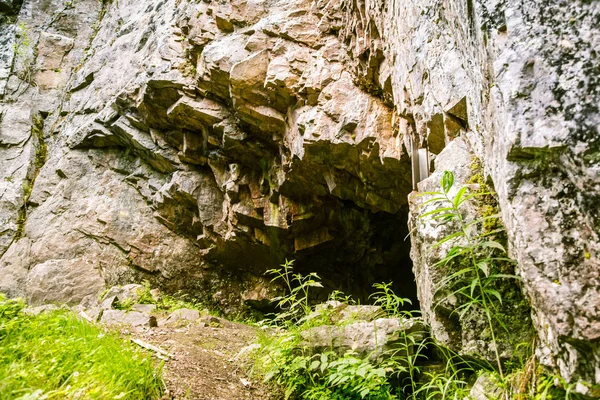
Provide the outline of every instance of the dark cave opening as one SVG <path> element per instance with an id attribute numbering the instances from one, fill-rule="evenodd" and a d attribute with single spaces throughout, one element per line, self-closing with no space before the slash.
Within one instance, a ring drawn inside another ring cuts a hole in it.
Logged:
<path id="1" fill-rule="evenodd" d="M 343 211 L 337 210 L 339 219 L 343 221 L 345 213 L 353 214 L 350 210 L 359 210 L 360 216 L 355 223 L 333 225 L 332 230 L 333 241 L 304 254 L 296 254 L 294 271 L 302 273 L 316 272 L 321 278 L 324 289 L 315 294 L 315 301 L 324 301 L 332 291 L 339 290 L 361 304 L 368 304 L 373 302 L 371 295 L 377 290 L 372 286 L 377 283 L 392 283 L 391 287 L 396 295 L 410 300 L 410 304 L 406 304 L 406 309 L 415 310 L 419 308 L 416 285 L 410 254 L 410 244 L 408 224 L 408 206 L 404 206 L 401 210 L 394 214 L 368 211 L 345 203 Z"/>

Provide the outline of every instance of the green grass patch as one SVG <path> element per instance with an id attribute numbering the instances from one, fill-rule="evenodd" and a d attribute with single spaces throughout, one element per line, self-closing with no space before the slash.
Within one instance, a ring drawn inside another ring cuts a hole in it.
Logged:
<path id="1" fill-rule="evenodd" d="M 73 313 L 67 310 L 59 310 L 32 316 L 23 313 L 24 303 L 20 300 L 7 300 L 0 293 L 0 400 L 9 399 L 149 399 L 159 398 L 164 390 L 161 375 L 162 366 L 154 363 L 148 354 L 130 344 L 116 333 L 106 332 L 101 328 L 80 319 Z"/>

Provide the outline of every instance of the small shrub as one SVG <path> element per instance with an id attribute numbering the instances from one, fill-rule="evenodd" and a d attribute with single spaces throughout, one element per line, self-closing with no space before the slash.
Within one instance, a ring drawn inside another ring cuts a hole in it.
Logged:
<path id="1" fill-rule="evenodd" d="M 267 271 L 277 280 L 283 282 L 288 291 L 275 299 L 282 312 L 270 320 L 261 323 L 271 330 L 262 333 L 254 350 L 255 365 L 254 371 L 263 376 L 264 380 L 276 382 L 283 388 L 285 399 L 294 398 L 328 400 L 351 400 L 355 399 L 388 400 L 399 398 L 389 380 L 391 376 L 406 372 L 408 368 L 406 352 L 399 349 L 389 354 L 383 362 L 375 363 L 368 358 L 361 358 L 351 351 L 340 356 L 331 350 L 315 354 L 301 346 L 301 332 L 316 326 L 333 324 L 330 314 L 339 310 L 320 306 L 317 310 L 309 304 L 310 289 L 322 287 L 318 275 L 314 273 L 305 275 L 293 273 L 293 262 L 287 261 L 280 268 Z M 405 304 L 406 300 L 395 295 L 390 288 L 390 284 L 380 284 L 375 287 L 380 291 L 374 295 L 374 301 L 379 304 L 391 315 L 399 312 L 397 306 Z M 330 296 L 330 300 L 340 301 L 352 305 L 352 299 L 337 290 Z M 406 339 L 407 346 L 414 346 L 416 340 Z M 346 324 L 350 321 L 341 321 L 337 324 Z"/>

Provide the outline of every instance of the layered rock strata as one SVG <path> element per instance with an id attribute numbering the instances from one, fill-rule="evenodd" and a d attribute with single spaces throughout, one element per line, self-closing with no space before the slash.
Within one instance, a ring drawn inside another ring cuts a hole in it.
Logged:
<path id="1" fill-rule="evenodd" d="M 411 189 L 410 162 L 402 147 L 397 118 L 385 101 L 357 87 L 344 46 L 339 36 L 340 10 L 325 11 L 311 1 L 209 3 L 124 1 L 99 4 L 96 0 L 51 4 L 25 3 L 12 30 L 13 53 L 4 90 L 2 136 L 4 157 L 2 215 L 5 221 L 1 237 L 0 288 L 14 295 L 27 295 L 32 302 L 76 301 L 85 294 L 101 290 L 102 286 L 146 278 L 173 290 L 183 289 L 234 312 L 247 303 L 259 306 L 274 294 L 265 271 L 292 257 L 298 270 L 318 270 L 328 288 L 340 288 L 365 299 L 371 290 L 368 283 L 392 279 L 414 296 L 406 229 L 407 195 Z"/>

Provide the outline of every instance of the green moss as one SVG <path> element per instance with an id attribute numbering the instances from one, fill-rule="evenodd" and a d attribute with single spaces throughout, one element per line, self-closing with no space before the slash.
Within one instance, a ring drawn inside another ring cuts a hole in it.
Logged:
<path id="1" fill-rule="evenodd" d="M 470 168 L 472 175 L 466 183 L 473 185 L 478 185 L 478 189 L 474 192 L 481 194 L 478 196 L 479 204 L 479 215 L 485 218 L 483 224 L 483 233 L 488 233 L 503 229 L 503 225 L 499 217 L 497 218 L 488 218 L 495 215 L 499 215 L 500 212 L 494 190 L 485 178 L 483 167 L 481 160 L 477 157 L 475 157 L 470 164 Z"/>
<path id="2" fill-rule="evenodd" d="M 22 194 L 23 204 L 19 210 L 16 223 L 17 223 L 17 227 L 14 238 L 15 241 L 20 239 L 23 235 L 25 222 L 27 217 L 27 205 L 32 192 L 34 183 L 36 178 L 47 159 L 47 147 L 43 135 L 44 120 L 39 114 L 33 118 L 33 123 L 31 131 L 32 136 L 34 139 L 34 145 L 36 149 L 36 153 L 33 162 L 33 171 L 32 175 L 24 180 L 22 186 Z"/>
<path id="3" fill-rule="evenodd" d="M 35 138 L 37 142 L 35 159 L 34 164 L 37 173 L 45 163 L 47 158 L 47 146 L 44 139 L 43 126 L 44 128 L 44 121 L 40 116 L 36 116 L 33 121 L 32 132 L 33 137 Z"/>
<path id="4" fill-rule="evenodd" d="M 523 295 L 515 278 L 513 279 L 496 281 L 495 289 L 500 292 L 503 302 L 496 307 L 494 318 L 498 321 L 499 329 L 499 341 L 505 343 L 513 348 L 513 361 L 517 361 L 521 358 L 525 357 L 524 348 L 520 343 L 530 343 L 534 331 L 530 319 L 531 307 L 527 298 Z M 478 193 L 477 200 L 478 216 L 483 218 L 482 227 L 482 234 L 489 235 L 489 238 L 500 243 L 506 248 L 508 247 L 508 238 L 500 216 L 500 210 L 493 184 L 486 179 L 481 159 L 475 157 L 472 162 L 470 168 L 472 175 L 466 183 L 478 186 L 474 193 Z M 515 263 L 508 260 L 499 260 L 495 262 L 499 273 L 510 275 L 515 275 Z M 497 249 L 495 256 L 506 259 L 506 254 Z"/>

